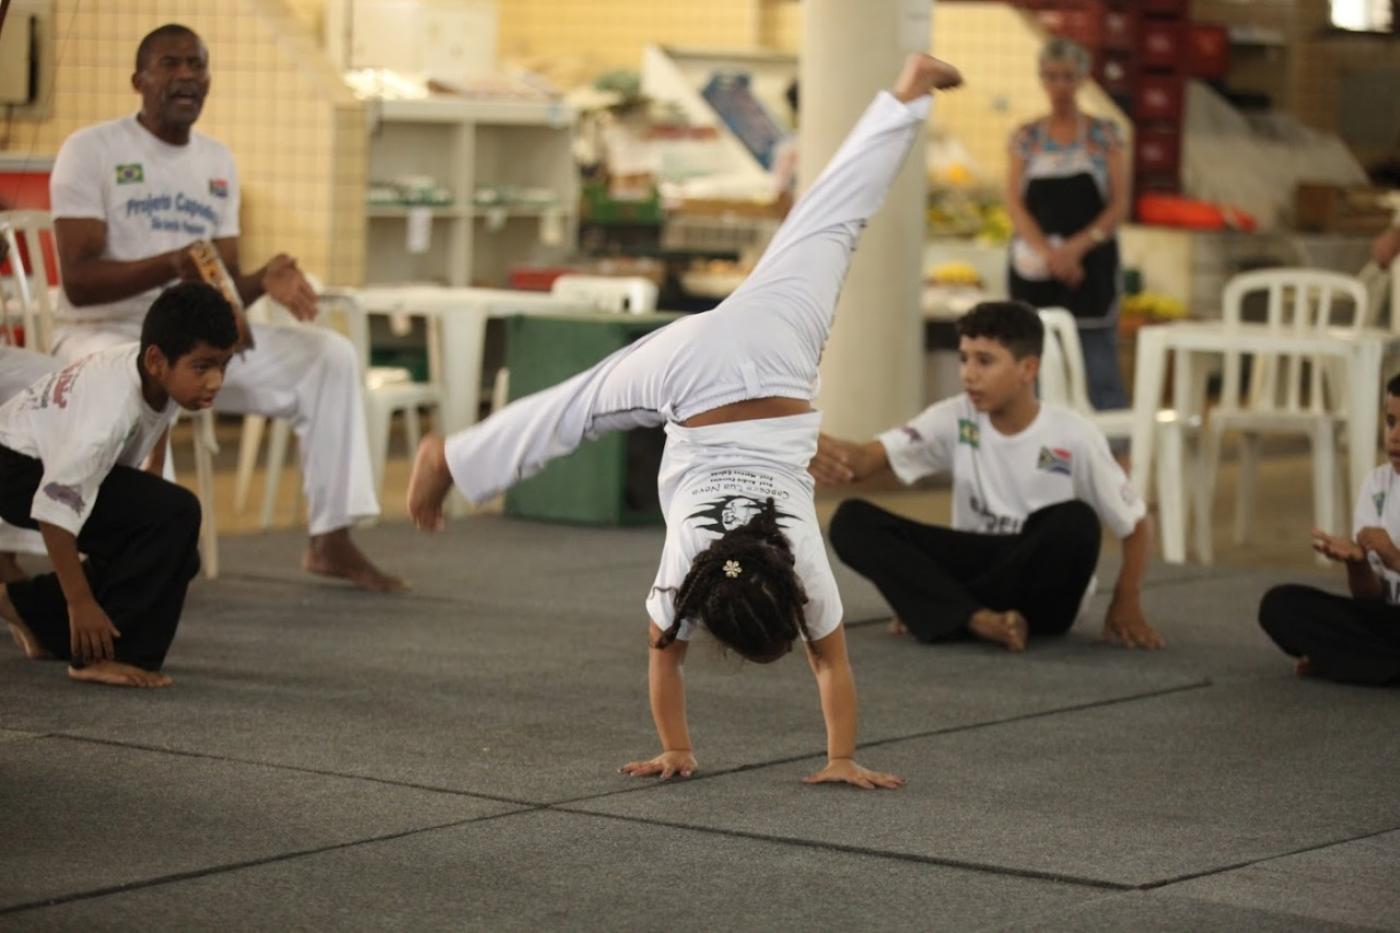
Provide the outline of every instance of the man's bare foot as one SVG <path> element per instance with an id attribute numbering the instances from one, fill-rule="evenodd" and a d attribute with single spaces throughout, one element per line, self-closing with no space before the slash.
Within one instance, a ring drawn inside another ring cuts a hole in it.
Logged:
<path id="1" fill-rule="evenodd" d="M 81 668 L 68 667 L 68 677 L 74 681 L 104 685 L 146 688 L 157 688 L 170 686 L 173 682 L 169 676 L 112 660 L 104 660 L 90 663 Z"/>
<path id="2" fill-rule="evenodd" d="M 303 569 L 315 574 L 345 579 L 361 589 L 376 592 L 397 592 L 407 588 L 405 581 L 380 571 L 364 554 L 352 540 L 347 527 L 324 534 L 312 536 L 308 544 L 303 561 Z"/>
<path id="3" fill-rule="evenodd" d="M 1312 675 L 1312 665 L 1309 657 L 1304 656 L 1297 659 L 1295 663 L 1295 672 L 1298 677 L 1307 677 Z"/>
<path id="4" fill-rule="evenodd" d="M 899 617 L 895 616 L 890 621 L 887 627 L 888 634 L 899 636 L 909 634 L 909 630 Z"/>
<path id="5" fill-rule="evenodd" d="M 1014 610 L 999 612 L 983 609 L 974 613 L 969 622 L 969 628 L 973 635 L 981 639 L 1001 644 L 1013 652 L 1025 651 L 1028 634 L 1028 624 L 1022 615 Z"/>
<path id="6" fill-rule="evenodd" d="M 0 552 L 0 582 L 5 584 L 27 580 L 29 576 L 18 563 L 15 553 L 9 552 Z"/>
<path id="7" fill-rule="evenodd" d="M 9 597 L 6 585 L 0 583 L 0 618 L 7 623 L 12 637 L 27 658 L 34 660 L 52 659 L 52 654 L 45 649 L 22 619 Z"/>
<path id="8" fill-rule="evenodd" d="M 947 63 L 928 55 L 919 53 L 911 53 L 906 59 L 903 69 L 895 83 L 893 93 L 900 100 L 907 103 L 934 90 L 945 90 L 957 87 L 962 84 L 962 77 L 958 69 Z"/>
<path id="9" fill-rule="evenodd" d="M 441 531 L 444 526 L 443 505 L 454 483 L 445 459 L 445 442 L 441 436 L 430 433 L 422 439 L 417 452 L 408 490 L 408 510 L 418 530 L 429 532 Z"/>

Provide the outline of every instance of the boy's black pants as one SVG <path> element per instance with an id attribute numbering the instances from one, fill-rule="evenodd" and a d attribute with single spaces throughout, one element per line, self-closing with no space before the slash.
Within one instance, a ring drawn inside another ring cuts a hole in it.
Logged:
<path id="1" fill-rule="evenodd" d="M 971 614 L 980 609 L 1019 611 L 1027 620 L 1031 635 L 1060 635 L 1072 626 L 1097 563 L 1102 531 L 1098 517 L 1088 505 L 1076 499 L 1042 509 L 1028 517 L 1020 533 L 1012 535 L 979 534 L 919 523 L 893 514 L 862 500 L 847 500 L 835 512 L 828 535 L 841 560 L 875 584 L 900 620 L 919 641 L 932 642 L 965 634 Z"/>
<path id="2" fill-rule="evenodd" d="M 88 556 L 83 566 L 94 596 L 122 636 L 114 640 L 116 661 L 158 671 L 174 638 L 189 582 L 199 570 L 197 546 L 201 515 L 198 499 L 186 489 L 139 470 L 117 465 L 102 483 L 92 511 L 77 538 L 78 550 Z M 12 603 L 44 648 L 60 659 L 71 659 L 68 607 L 56 575 L 49 573 L 6 587 Z M 38 528 L 30 516 L 31 505 L 43 473 L 42 462 L 0 446 L 0 518 L 15 527 Z"/>
<path id="3" fill-rule="evenodd" d="M 1282 650 L 1295 658 L 1309 658 L 1312 673 L 1324 678 L 1342 682 L 1377 685 L 1400 682 L 1400 607 L 1380 601 L 1362 600 L 1330 593 L 1306 585 L 1288 584 L 1275 587 L 1266 593 L 1259 608 L 1259 624 Z"/>

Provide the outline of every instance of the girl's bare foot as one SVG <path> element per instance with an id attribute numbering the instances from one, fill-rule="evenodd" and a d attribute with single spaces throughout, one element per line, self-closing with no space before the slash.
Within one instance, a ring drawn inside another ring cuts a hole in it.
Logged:
<path id="1" fill-rule="evenodd" d="M 909 634 L 909 630 L 898 616 L 891 618 L 887 628 L 888 633 L 892 635 L 905 635 Z"/>
<path id="2" fill-rule="evenodd" d="M 957 87 L 962 84 L 962 77 L 958 69 L 947 63 L 928 55 L 919 53 L 911 53 L 906 59 L 903 69 L 894 86 L 893 93 L 900 100 L 907 103 L 934 90 L 945 90 Z"/>
<path id="3" fill-rule="evenodd" d="M 45 649 L 22 619 L 9 597 L 6 585 L 0 584 L 0 618 L 7 623 L 12 637 L 27 658 L 34 660 L 52 659 L 52 654 Z"/>
<path id="4" fill-rule="evenodd" d="M 148 671 L 135 666 L 109 660 L 91 662 L 82 668 L 68 667 L 68 678 L 78 682 L 117 686 L 148 688 L 157 688 L 170 686 L 173 682 L 170 677 L 159 672 Z"/>
<path id="5" fill-rule="evenodd" d="M 309 572 L 320 575 L 342 578 L 362 589 L 375 592 L 396 592 L 406 589 L 407 585 L 402 579 L 382 572 L 367 558 L 350 537 L 348 529 L 339 529 L 329 533 L 312 536 L 304 556 L 303 567 Z"/>
<path id="6" fill-rule="evenodd" d="M 1014 610 L 1000 612 L 984 609 L 974 613 L 969 622 L 969 627 L 973 635 L 981 639 L 1000 644 L 1013 652 L 1021 652 L 1025 650 L 1028 636 L 1028 624 L 1022 615 Z"/>
<path id="7" fill-rule="evenodd" d="M 1312 675 L 1312 667 L 1310 658 L 1304 656 L 1297 659 L 1295 663 L 1295 672 L 1298 677 L 1307 677 Z"/>
<path id="8" fill-rule="evenodd" d="M 443 505 L 454 483 L 445 459 L 445 442 L 441 436 L 431 433 L 423 437 L 417 452 L 408 490 L 408 510 L 418 530 L 429 532 L 441 531 L 444 526 Z"/>

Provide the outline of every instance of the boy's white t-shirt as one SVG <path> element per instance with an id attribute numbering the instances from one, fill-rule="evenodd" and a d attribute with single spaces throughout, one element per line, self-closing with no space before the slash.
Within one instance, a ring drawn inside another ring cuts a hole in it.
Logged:
<path id="1" fill-rule="evenodd" d="M 1369 475 L 1358 496 L 1354 513 L 1354 535 L 1358 535 L 1365 527 L 1382 527 L 1393 541 L 1400 542 L 1400 484 L 1395 469 L 1388 463 L 1378 467 Z M 1385 601 L 1389 604 L 1400 604 L 1400 574 L 1386 567 L 1376 554 L 1368 552 L 1368 561 L 1373 570 L 1383 580 Z"/>
<path id="2" fill-rule="evenodd" d="M 31 518 L 52 524 L 77 535 L 90 515 L 101 484 L 116 464 L 140 469 L 167 428 L 176 419 L 180 407 L 171 399 L 162 411 L 153 410 L 143 397 L 138 365 L 139 344 L 119 345 L 83 358 L 34 384 L 0 407 L 0 445 L 43 462 L 43 475 L 31 507 Z"/>
<path id="3" fill-rule="evenodd" d="M 134 115 L 89 126 L 73 133 L 61 146 L 50 177 L 51 212 L 56 219 L 96 219 L 106 222 L 105 260 L 134 261 L 185 247 L 195 240 L 235 237 L 239 234 L 240 189 L 233 157 L 224 145 L 196 131 L 184 147 L 167 144 L 141 126 Z M 140 320 L 162 288 L 157 288 L 119 301 L 76 307 L 61 293 L 57 312 L 58 318 L 71 321 Z"/>
<path id="4" fill-rule="evenodd" d="M 774 498 L 779 521 L 793 548 L 796 572 L 809 598 L 803 609 L 810 637 L 816 641 L 835 631 L 843 619 L 843 609 L 814 509 L 813 494 L 814 483 L 807 469 L 816 450 L 821 414 L 814 412 L 800 415 L 688 428 L 673 422 L 666 424 L 668 439 L 658 479 L 661 504 L 667 525 L 667 534 L 658 572 L 645 604 L 651 620 L 664 631 L 675 619 L 675 597 L 696 556 L 726 531 L 743 525 L 759 513 L 768 498 Z M 684 621 L 677 637 L 688 641 L 694 633 L 694 621 Z"/>
<path id="5" fill-rule="evenodd" d="M 953 528 L 960 530 L 992 534 L 1017 534 L 1030 513 L 1069 500 L 1084 500 L 1119 538 L 1127 537 L 1146 514 L 1146 506 L 1114 459 L 1104 434 L 1080 414 L 1059 406 L 1042 403 L 1034 421 L 1017 435 L 1003 435 L 963 394 L 934 404 L 908 423 L 879 435 L 895 474 L 907 485 L 932 474 L 953 472 Z"/>

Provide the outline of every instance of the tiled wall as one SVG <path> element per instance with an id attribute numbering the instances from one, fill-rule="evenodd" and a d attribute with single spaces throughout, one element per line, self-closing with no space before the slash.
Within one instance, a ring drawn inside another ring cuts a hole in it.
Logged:
<path id="1" fill-rule="evenodd" d="M 244 193 L 242 254 L 245 268 L 255 266 L 279 251 L 297 256 L 305 268 L 328 282 L 356 284 L 363 274 L 363 188 L 367 174 L 364 110 L 321 59 L 316 37 L 283 0 L 126 0 L 96 3 L 91 0 L 54 0 L 59 65 L 51 118 L 40 123 L 15 122 L 9 149 L 22 153 L 53 154 L 71 131 L 91 123 L 133 113 L 140 103 L 130 84 L 135 49 L 144 33 L 171 20 L 190 26 L 203 37 L 210 49 L 213 86 L 197 128 L 230 146 L 238 164 Z"/>

